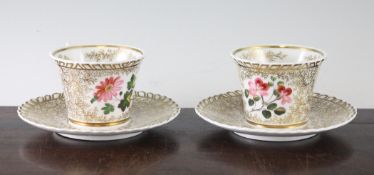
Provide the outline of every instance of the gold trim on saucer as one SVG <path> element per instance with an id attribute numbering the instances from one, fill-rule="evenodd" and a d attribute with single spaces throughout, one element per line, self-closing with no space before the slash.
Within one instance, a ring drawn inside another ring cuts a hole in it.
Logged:
<path id="1" fill-rule="evenodd" d="M 256 123 L 247 119 L 246 120 L 248 123 L 257 127 L 266 128 L 281 129 L 297 128 L 303 126 L 308 122 L 306 121 L 299 123 L 287 125 L 272 125 L 262 124 Z"/>
<path id="2" fill-rule="evenodd" d="M 122 124 L 128 121 L 129 119 L 129 117 L 118 121 L 111 122 L 101 123 L 90 123 L 78 121 L 68 118 L 70 119 L 68 119 L 71 123 L 83 126 L 96 127 L 114 126 L 117 125 Z"/>

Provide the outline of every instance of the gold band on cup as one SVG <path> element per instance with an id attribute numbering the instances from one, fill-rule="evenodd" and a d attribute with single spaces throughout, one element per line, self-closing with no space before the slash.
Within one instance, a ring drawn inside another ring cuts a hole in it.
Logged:
<path id="1" fill-rule="evenodd" d="M 95 123 L 83 122 L 75 120 L 69 118 L 69 121 L 74 124 L 83 126 L 94 127 L 101 127 L 112 126 L 119 125 L 125 123 L 129 120 L 129 117 L 118 121 L 111 122 L 99 123 Z"/>
<path id="2" fill-rule="evenodd" d="M 249 46 L 241 48 L 235 50 L 232 55 L 234 55 L 238 52 L 245 50 L 257 49 L 272 48 L 279 49 L 283 48 L 288 49 L 302 50 L 314 52 L 319 54 L 323 57 L 326 57 L 326 53 L 325 52 L 318 49 L 304 46 L 292 45 L 251 45 L 253 46 Z"/>

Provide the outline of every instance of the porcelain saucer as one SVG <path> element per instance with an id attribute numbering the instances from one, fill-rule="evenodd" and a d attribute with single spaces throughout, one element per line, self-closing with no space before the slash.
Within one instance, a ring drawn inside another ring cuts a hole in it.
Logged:
<path id="1" fill-rule="evenodd" d="M 288 129 L 282 129 L 262 128 L 250 124 L 245 120 L 241 95 L 241 91 L 237 91 L 229 92 L 206 98 L 199 103 L 195 109 L 196 113 L 203 119 L 208 122 L 219 127 L 232 131 L 236 134 L 243 137 L 256 140 L 269 141 L 293 141 L 305 139 L 312 137 L 319 133 L 331 130 L 346 125 L 355 118 L 357 111 L 353 106 L 346 102 L 337 98 L 326 95 L 315 93 L 310 101 L 311 105 L 311 110 L 308 114 L 309 120 L 303 127 Z"/>
<path id="2" fill-rule="evenodd" d="M 72 127 L 68 121 L 66 108 L 63 93 L 57 93 L 44 96 L 29 100 L 20 106 L 17 111 L 20 118 L 24 121 L 38 128 L 54 132 L 62 136 L 70 138 L 82 140 L 99 141 L 123 139 L 135 136 L 144 131 L 166 124 L 176 118 L 180 111 L 179 106 L 171 99 L 162 95 L 139 91 L 134 94 L 134 98 L 133 105 L 129 112 L 130 121 L 125 125 L 108 130 L 104 130 Z"/>

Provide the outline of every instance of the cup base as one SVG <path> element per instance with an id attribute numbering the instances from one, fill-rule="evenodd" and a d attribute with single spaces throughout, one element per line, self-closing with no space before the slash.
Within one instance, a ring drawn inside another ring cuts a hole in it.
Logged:
<path id="1" fill-rule="evenodd" d="M 128 124 L 130 119 L 130 117 L 123 119 L 118 121 L 102 123 L 93 123 L 77 121 L 73 119 L 67 119 L 69 120 L 69 124 L 74 127 L 82 129 L 99 130 L 108 130 L 115 129 L 119 127 L 121 127 Z"/>
<path id="2" fill-rule="evenodd" d="M 302 122 L 300 123 L 285 125 L 274 125 L 262 124 L 251 121 L 248 119 L 246 119 L 247 122 L 252 125 L 258 127 L 263 128 L 280 129 L 285 129 L 298 128 L 302 127 L 306 125 L 307 121 Z"/>

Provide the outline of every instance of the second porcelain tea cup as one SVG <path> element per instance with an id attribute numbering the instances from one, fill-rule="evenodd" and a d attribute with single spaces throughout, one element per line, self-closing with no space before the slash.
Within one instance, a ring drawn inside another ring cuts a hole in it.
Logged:
<path id="1" fill-rule="evenodd" d="M 239 73 L 242 89 L 243 108 L 246 114 L 246 120 L 250 123 L 261 127 L 276 128 L 286 128 L 302 126 L 307 123 L 308 119 L 306 115 L 310 109 L 308 101 L 312 95 L 314 83 L 321 64 L 324 60 L 326 56 L 324 52 L 317 49 L 302 46 L 286 45 L 257 45 L 243 48 L 233 51 L 232 56 L 237 63 L 239 69 Z"/>

